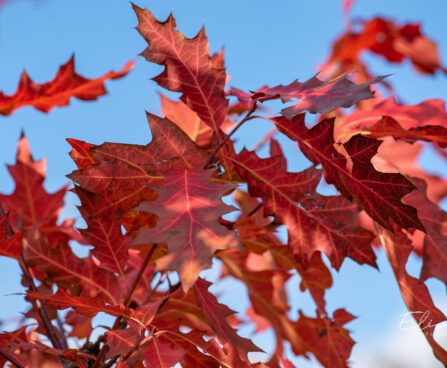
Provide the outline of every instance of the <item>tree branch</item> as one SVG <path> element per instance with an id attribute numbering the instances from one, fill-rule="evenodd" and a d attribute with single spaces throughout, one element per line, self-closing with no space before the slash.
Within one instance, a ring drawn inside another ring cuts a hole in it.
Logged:
<path id="1" fill-rule="evenodd" d="M 25 368 L 13 355 L 8 352 L 7 352 L 2 349 L 0 349 L 0 356 L 1 356 L 15 366 L 15 367 L 20 368 Z"/>
<path id="2" fill-rule="evenodd" d="M 207 168 L 214 158 L 214 157 L 219 150 L 228 140 L 245 122 L 252 119 L 251 114 L 256 110 L 257 106 L 256 100 L 255 102 L 254 100 L 249 110 L 245 116 L 237 125 L 217 146 L 212 152 L 208 161 L 204 166 L 203 169 Z"/>
<path id="3" fill-rule="evenodd" d="M 153 244 L 144 261 L 142 266 L 139 271 L 124 301 L 124 306 L 128 306 L 130 302 L 132 296 L 151 258 L 155 250 L 156 246 L 157 245 Z M 106 351 L 107 345 L 104 343 L 102 346 L 100 351 L 97 356 L 92 368 L 98 368 L 104 355 Z M 118 316 L 115 320 L 111 330 L 117 329 L 121 321 L 122 317 Z"/>

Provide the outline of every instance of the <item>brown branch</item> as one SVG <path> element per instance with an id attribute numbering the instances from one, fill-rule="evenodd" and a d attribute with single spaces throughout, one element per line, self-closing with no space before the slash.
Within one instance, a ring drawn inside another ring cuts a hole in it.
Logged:
<path id="1" fill-rule="evenodd" d="M 151 258 L 155 250 L 156 246 L 157 245 L 153 244 L 144 261 L 142 266 L 139 271 L 124 301 L 124 306 L 128 306 L 130 302 L 132 296 Z M 100 351 L 97 356 L 92 368 L 98 368 L 104 355 L 106 351 L 107 345 L 104 343 L 102 346 Z M 117 329 L 121 321 L 122 317 L 118 316 L 115 320 L 111 330 Z"/>
<path id="2" fill-rule="evenodd" d="M 18 368 L 25 368 L 13 355 L 8 352 L 7 352 L 2 349 L 0 349 L 0 356 L 1 356 L 8 361 Z"/>
<path id="3" fill-rule="evenodd" d="M 213 161 L 214 157 L 219 150 L 236 131 L 247 121 L 252 119 L 251 114 L 256 110 L 257 106 L 256 100 L 255 102 L 254 100 L 249 110 L 245 116 L 236 126 L 217 146 L 212 152 L 208 161 L 203 167 L 203 169 L 206 169 L 210 164 Z"/>
<path id="4" fill-rule="evenodd" d="M 68 348 L 68 344 L 64 329 L 63 324 L 59 316 L 58 314 L 56 320 L 59 331 L 61 338 L 61 343 L 63 347 L 63 349 L 67 349 Z"/>
<path id="5" fill-rule="evenodd" d="M 9 238 L 13 237 L 14 233 L 14 232 L 9 223 L 9 221 L 6 222 L 6 227 L 7 235 Z M 1 201 L 0 204 L 0 216 L 4 216 L 6 213 L 6 212 L 3 207 Z"/>
<path id="6" fill-rule="evenodd" d="M 259 210 L 263 205 L 262 201 L 261 203 L 260 203 L 247 214 L 246 216 L 249 217 L 251 216 Z"/>
<path id="7" fill-rule="evenodd" d="M 55 348 L 63 350 L 64 349 L 62 344 L 59 340 L 55 332 L 55 328 L 52 324 L 47 311 L 44 301 L 37 299 L 33 299 L 31 302 L 38 312 L 48 337 L 52 344 Z M 34 283 L 33 279 L 28 266 L 22 253 L 21 253 L 19 257 L 19 264 L 24 276 L 30 290 L 37 292 L 38 290 Z"/>
<path id="8" fill-rule="evenodd" d="M 160 275 L 160 277 L 156 284 L 155 285 L 150 291 L 144 301 L 143 304 L 145 304 L 149 302 L 153 294 L 158 288 L 165 280 L 163 277 L 163 275 Z"/>

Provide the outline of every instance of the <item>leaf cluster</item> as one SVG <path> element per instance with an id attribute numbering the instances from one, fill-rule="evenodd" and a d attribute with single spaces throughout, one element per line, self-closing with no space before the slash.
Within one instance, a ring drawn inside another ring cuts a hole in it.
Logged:
<path id="1" fill-rule="evenodd" d="M 179 364 L 183 367 L 291 367 L 284 350 L 287 343 L 297 357 L 312 354 L 324 367 L 347 367 L 354 341 L 345 325 L 356 318 L 343 308 L 328 312 L 324 295 L 332 285 L 331 269 L 338 270 L 347 257 L 362 265 L 377 267 L 374 247 L 384 247 L 407 308 L 417 318 L 419 311 L 428 311 L 430 318 L 416 321 L 439 360 L 447 365 L 447 353 L 432 336 L 436 325 L 447 320 L 434 303 L 424 282 L 433 277 L 447 283 L 447 214 L 437 205 L 447 194 L 447 180 L 425 172 L 416 162 L 423 142 L 429 142 L 445 160 L 447 143 L 447 114 L 442 100 L 429 100 L 413 106 L 401 105 L 370 88 L 381 83 L 391 95 L 393 90 L 385 76 L 374 77 L 360 56 L 369 51 L 393 63 L 409 59 L 420 73 L 446 72 L 440 63 L 435 43 L 422 34 L 418 25 L 399 26 L 389 20 L 378 18 L 348 25 L 346 32 L 336 41 L 320 75 L 308 79 L 249 92 L 227 87 L 223 52 L 211 55 L 204 29 L 189 40 L 177 28 L 172 14 L 162 23 L 148 10 L 133 6 L 139 22 L 137 29 L 149 46 L 140 54 L 148 61 L 164 66 L 162 73 L 153 79 L 159 86 L 181 94 L 178 102 L 161 95 L 163 117 L 146 113 L 153 139 L 146 145 L 111 143 L 96 145 L 68 138 L 77 169 L 69 175 L 86 227 L 78 230 L 73 220 L 58 220 L 67 186 L 52 194 L 44 190 L 45 163 L 33 160 L 26 137 L 20 137 L 16 163 L 8 167 L 16 186 L 12 195 L 0 194 L 0 255 L 18 260 L 30 305 L 21 328 L 0 334 L 0 366 L 31 367 L 165 367 Z M 25 72 L 14 95 L 0 94 L 0 114 L 7 115 L 28 104 L 44 112 L 68 104 L 71 97 L 94 100 L 105 93 L 104 80 L 124 77 L 134 67 L 131 61 L 121 70 L 90 80 L 76 74 L 72 58 L 48 84 L 35 84 Z M 250 302 L 245 318 L 256 325 L 256 333 L 271 327 L 277 341 L 269 361 L 257 364 L 247 353 L 263 351 L 250 340 L 236 333 L 241 322 L 227 305 L 220 303 L 209 288 L 229 276 L 245 284 Z M 253 119 L 268 120 L 274 129 L 260 145 L 269 145 L 269 156 L 261 158 L 254 149 L 236 152 L 232 137 L 239 127 Z M 309 316 L 300 311 L 297 319 L 291 318 L 286 283 L 294 273 L 301 277 L 300 290 L 309 292 L 315 303 L 315 315 Z M 294 173 L 287 171 L 287 160 L 275 134 L 290 138 L 311 163 L 307 169 Z M 408 275 L 405 266 L 412 251 L 422 258 L 423 267 L 419 278 Z M 114 323 L 99 334 L 94 318 L 99 312 L 115 317 Z M 272 99 L 289 104 L 276 115 L 268 114 L 262 106 Z M 211 282 L 202 275 L 217 259 L 221 265 L 221 275 Z M 92 248 L 84 259 L 77 256 L 69 245 L 74 241 Z M 330 196 L 320 194 L 316 188 L 323 179 L 338 191 Z M 278 235 L 278 226 L 284 226 L 288 234 L 286 243 Z M 309 128 L 309 114 L 317 114 L 318 122 Z M 237 208 L 222 200 L 231 193 Z M 232 221 L 225 215 L 238 210 Z M 354 106 L 351 114 L 340 108 Z"/>

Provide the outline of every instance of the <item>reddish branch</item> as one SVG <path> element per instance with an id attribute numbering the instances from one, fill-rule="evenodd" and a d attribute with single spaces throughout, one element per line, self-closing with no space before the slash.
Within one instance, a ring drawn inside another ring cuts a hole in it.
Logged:
<path id="1" fill-rule="evenodd" d="M 15 367 L 20 368 L 25 368 L 13 355 L 1 349 L 0 350 L 0 356 L 1 356 L 15 366 Z"/>
<path id="2" fill-rule="evenodd" d="M 153 244 L 144 261 L 131 287 L 128 292 L 126 297 L 124 301 L 124 306 L 128 307 L 129 303 L 130 305 L 131 298 L 138 284 L 141 279 L 146 268 L 155 250 L 156 246 L 157 245 Z M 105 353 L 108 346 L 104 343 L 92 367 L 93 368 L 98 368 Z M 112 330 L 117 329 L 123 317 L 119 316 L 115 319 L 115 321 L 111 329 Z"/>
<path id="3" fill-rule="evenodd" d="M 204 164 L 203 169 L 205 169 L 210 165 L 214 158 L 216 154 L 220 149 L 229 139 L 245 122 L 252 119 L 251 114 L 256 110 L 257 106 L 257 105 L 256 101 L 253 101 L 248 111 L 245 116 L 236 126 L 216 147 L 211 154 L 209 159 L 205 165 Z"/>

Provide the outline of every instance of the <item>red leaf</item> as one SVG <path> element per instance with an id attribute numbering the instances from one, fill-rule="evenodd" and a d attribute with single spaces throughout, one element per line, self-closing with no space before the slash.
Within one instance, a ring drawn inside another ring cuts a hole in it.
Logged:
<path id="1" fill-rule="evenodd" d="M 338 38 L 335 42 L 333 46 L 332 54 L 327 64 L 330 67 L 338 67 L 339 70 L 345 71 L 347 66 L 352 68 L 352 63 L 359 61 L 362 53 L 367 50 L 383 57 L 390 62 L 400 63 L 407 59 L 411 60 L 416 70 L 422 73 L 432 74 L 438 69 L 445 72 L 446 70 L 440 63 L 438 49 L 435 42 L 421 34 L 419 24 L 406 24 L 400 27 L 390 20 L 379 18 L 375 18 L 370 20 L 362 22 L 360 31 L 349 31 Z"/>
<path id="2" fill-rule="evenodd" d="M 21 234 L 15 234 L 11 239 L 8 235 L 8 228 L 9 226 L 8 215 L 4 215 L 0 217 L 0 255 L 12 258 L 18 260 L 20 255 L 22 251 L 20 244 L 21 240 Z"/>
<path id="3" fill-rule="evenodd" d="M 143 356 L 147 362 L 150 362 L 150 366 L 156 368 L 168 368 L 173 366 L 181 360 L 185 354 L 185 350 L 180 349 L 176 348 L 168 342 L 153 338 L 150 343 L 149 343 L 140 349 Z"/>
<path id="4" fill-rule="evenodd" d="M 293 140 L 297 141 L 304 154 L 315 164 L 322 164 L 326 180 L 329 184 L 334 184 L 345 198 L 357 201 L 373 219 L 386 228 L 390 228 L 390 219 L 403 228 L 412 228 L 425 230 L 417 216 L 417 212 L 414 208 L 402 203 L 401 198 L 415 189 L 413 184 L 399 174 L 382 173 L 374 169 L 370 159 L 376 154 L 381 142 L 376 140 L 357 135 L 353 137 L 343 146 L 352 161 L 352 169 L 348 168 L 348 160 L 335 149 L 333 135 L 333 119 L 325 119 L 309 130 L 304 125 L 304 115 L 300 115 L 290 121 L 282 117 L 278 117 L 273 119 L 279 130 Z"/>
<path id="5" fill-rule="evenodd" d="M 420 126 L 406 130 L 401 127 L 397 121 L 390 117 L 384 116 L 382 119 L 365 131 L 366 130 L 361 131 L 362 134 L 367 134 L 373 138 L 378 138 L 390 136 L 396 139 L 402 139 L 411 142 L 419 141 L 436 142 L 441 147 L 447 147 L 447 128 L 440 126 Z"/>
<path id="6" fill-rule="evenodd" d="M 118 72 L 111 71 L 96 79 L 88 79 L 81 76 L 75 72 L 74 57 L 73 55 L 68 62 L 61 66 L 55 78 L 51 81 L 40 85 L 32 81 L 29 77 L 25 70 L 22 74 L 18 87 L 14 95 L 8 96 L 0 91 L 0 115 L 9 115 L 15 110 L 21 107 L 29 105 L 43 112 L 47 113 L 55 106 L 67 106 L 71 97 L 75 97 L 82 100 L 94 100 L 107 93 L 103 83 L 109 79 L 116 79 L 125 76 L 134 66 L 134 62 L 130 61 Z"/>
<path id="7" fill-rule="evenodd" d="M 379 229 L 381 240 L 398 283 L 400 291 L 410 313 L 431 346 L 435 355 L 443 364 L 447 364 L 447 352 L 434 340 L 433 333 L 436 325 L 447 320 L 444 314 L 435 306 L 427 288 L 423 282 L 409 275 L 406 270 L 406 266 L 408 258 L 412 250 L 412 247 L 408 239 L 403 233 L 399 232 L 394 234 L 389 231 Z"/>
<path id="8" fill-rule="evenodd" d="M 160 95 L 162 111 L 166 118 L 173 122 L 186 133 L 191 140 L 201 147 L 205 147 L 209 145 L 212 139 L 213 131 L 208 125 L 203 122 L 195 112 L 190 109 L 187 105 L 180 101 L 174 101 L 161 94 Z M 228 131 L 235 123 L 225 119 L 221 127 L 224 132 Z"/>
<path id="9" fill-rule="evenodd" d="M 262 197 L 264 201 L 264 215 L 273 215 L 278 221 L 286 226 L 289 236 L 289 245 L 304 267 L 308 264 L 314 252 L 322 250 L 329 258 L 333 266 L 338 269 L 347 254 L 359 263 L 366 263 L 375 266 L 375 256 L 370 246 L 373 235 L 361 229 L 356 223 L 357 207 L 341 197 L 323 197 L 315 192 L 316 187 L 320 180 L 321 174 L 320 170 L 311 168 L 299 173 L 289 173 L 281 170 L 281 156 L 265 159 L 261 159 L 253 152 L 244 151 L 236 157 L 225 157 L 240 167 L 241 175 L 248 183 L 250 194 L 256 197 Z"/>
<path id="10" fill-rule="evenodd" d="M 234 251 L 224 251 L 219 253 L 218 257 L 222 260 L 229 274 L 240 280 L 246 285 L 253 308 L 255 313 L 264 318 L 274 330 L 276 337 L 276 355 L 281 356 L 283 349 L 283 342 L 288 341 L 293 344 L 299 338 L 296 330 L 287 315 L 289 308 L 287 301 L 284 287 L 286 282 L 290 276 L 287 272 L 281 269 L 257 271 L 249 270 L 247 263 L 248 258 L 246 252 Z"/>
<path id="11" fill-rule="evenodd" d="M 372 161 L 374 165 L 379 171 L 386 172 L 398 172 L 409 177 L 415 177 L 423 179 L 427 184 L 427 194 L 430 200 L 437 203 L 447 195 L 447 180 L 435 175 L 427 173 L 420 167 L 418 163 L 420 154 L 423 149 L 423 145 L 419 143 L 410 144 L 402 141 L 396 141 L 393 139 L 386 139 L 380 146 L 377 154 Z"/>
<path id="12" fill-rule="evenodd" d="M 315 76 L 304 82 L 295 81 L 287 85 L 280 85 L 270 88 L 264 87 L 258 90 L 251 98 L 263 102 L 267 100 L 280 98 L 283 103 L 288 102 L 294 99 L 300 99 L 300 102 L 281 111 L 283 115 L 290 119 L 303 112 L 308 111 L 312 113 L 320 113 L 325 114 L 333 110 L 338 107 L 349 107 L 364 99 L 374 98 L 374 95 L 370 88 L 371 85 L 381 81 L 385 76 L 378 77 L 366 83 L 360 84 L 354 84 L 343 75 L 330 81 L 321 81 Z"/>
<path id="13" fill-rule="evenodd" d="M 77 312 L 89 317 L 93 317 L 97 315 L 97 313 L 103 312 L 115 316 L 122 316 L 133 319 L 135 318 L 135 314 L 129 309 L 121 305 L 110 305 L 97 298 L 83 297 L 74 297 L 69 294 L 63 289 L 59 289 L 55 295 L 45 295 L 38 292 L 28 292 L 29 297 L 41 300 L 45 300 L 46 303 L 57 307 L 62 310 L 69 308 L 74 308 Z"/>
<path id="14" fill-rule="evenodd" d="M 438 206 L 430 201 L 426 195 L 426 186 L 424 182 L 420 180 L 412 179 L 419 188 L 419 189 L 405 197 L 404 201 L 418 209 L 418 215 L 426 229 L 426 233 L 423 248 L 423 263 L 420 278 L 422 282 L 432 277 L 436 277 L 447 285 L 447 213 Z"/>
<path id="15" fill-rule="evenodd" d="M 112 219 L 105 217 L 90 219 L 89 216 L 95 209 L 92 204 L 87 202 L 89 197 L 83 197 L 82 205 L 79 209 L 88 226 L 88 229 L 80 229 L 80 232 L 87 242 L 95 248 L 92 251 L 93 255 L 98 259 L 102 267 L 121 276 L 124 276 L 124 270 L 128 257 L 128 249 L 131 239 L 122 234 L 120 219 Z"/>
<path id="16" fill-rule="evenodd" d="M 181 100 L 189 107 L 198 114 L 201 120 L 211 127 L 214 133 L 219 137 L 219 129 L 225 118 L 228 102 L 224 94 L 226 75 L 224 69 L 214 67 L 219 63 L 212 63 L 209 53 L 209 46 L 203 27 L 193 39 L 187 39 L 181 32 L 176 30 L 176 23 L 172 13 L 164 23 L 156 20 L 149 10 L 132 5 L 139 21 L 137 29 L 149 45 L 141 54 L 149 61 L 165 66 L 165 70 L 154 79 L 159 85 L 169 90 L 182 93 Z"/>
<path id="17" fill-rule="evenodd" d="M 348 331 L 341 326 L 356 318 L 343 309 L 335 310 L 333 321 L 327 317 L 323 318 L 309 318 L 299 311 L 300 318 L 296 323 L 296 328 L 302 339 L 301 351 L 297 348 L 293 350 L 297 354 L 305 354 L 306 351 L 312 352 L 322 365 L 326 367 L 348 367 L 347 361 L 350 355 L 354 342 L 350 336 Z"/>
<path id="18" fill-rule="evenodd" d="M 209 158 L 210 148 L 202 149 L 193 142 L 173 123 L 166 119 L 162 119 L 149 113 L 147 115 L 152 135 L 152 141 L 146 146 L 128 144 L 106 143 L 89 149 L 92 155 L 98 163 L 83 169 L 74 171 L 69 177 L 87 191 L 99 194 L 101 197 L 88 198 L 95 210 L 90 213 L 90 217 L 121 214 L 130 210 L 143 200 L 150 201 L 156 199 L 156 193 L 145 184 L 160 181 L 165 177 L 159 171 L 188 168 L 203 166 Z M 79 194 L 86 197 L 92 197 L 89 193 L 83 192 Z"/>
<path id="19" fill-rule="evenodd" d="M 98 163 L 98 162 L 90 152 L 90 148 L 96 147 L 95 145 L 81 141 L 75 139 L 67 138 L 67 142 L 72 146 L 72 150 L 69 152 L 70 156 L 76 164 L 79 169 L 86 168 Z"/>
<path id="20" fill-rule="evenodd" d="M 211 171 L 192 169 L 188 170 L 175 170 L 164 173 L 165 181 L 150 186 L 159 192 L 159 199 L 153 202 L 144 202 L 138 206 L 136 210 L 155 214 L 160 218 L 154 228 L 140 231 L 133 244 L 164 243 L 168 246 L 168 255 L 156 261 L 158 270 L 173 269 L 177 271 L 185 291 L 192 287 L 197 278 L 200 271 L 211 266 L 211 260 L 215 251 L 219 249 L 232 249 L 241 247 L 235 234 L 219 224 L 219 218 L 223 215 L 234 210 L 234 208 L 225 204 L 221 200 L 222 195 L 230 190 L 232 186 L 215 184 L 210 182 Z"/>
<path id="21" fill-rule="evenodd" d="M 15 183 L 15 191 L 10 195 L 0 194 L 0 200 L 5 210 L 9 211 L 10 221 L 14 228 L 19 222 L 26 228 L 30 228 L 38 222 L 43 225 L 49 223 L 55 224 L 57 217 L 63 206 L 63 198 L 67 190 L 67 185 L 54 194 L 48 194 L 43 186 L 46 168 L 45 160 L 35 161 L 31 155 L 28 140 L 22 135 L 18 143 L 18 149 L 15 166 L 9 165 L 8 169 Z"/>
<path id="22" fill-rule="evenodd" d="M 301 267 L 297 267 L 301 280 L 300 287 L 301 291 L 309 290 L 309 292 L 314 300 L 320 313 L 325 311 L 325 305 L 326 303 L 324 297 L 326 289 L 329 289 L 332 285 L 332 278 L 329 270 L 322 259 L 321 254 L 317 253 L 314 253 L 310 262 L 306 268 Z"/>
<path id="23" fill-rule="evenodd" d="M 98 267 L 90 256 L 83 261 L 74 255 L 67 244 L 59 244 L 54 248 L 50 247 L 44 235 L 36 228 L 23 232 L 23 240 L 22 244 L 25 258 L 29 266 L 34 268 L 44 273 L 46 279 L 70 285 L 77 283 L 82 286 L 82 292 L 90 297 L 96 296 L 100 294 L 107 299 L 111 304 L 118 304 L 120 292 L 115 276 L 111 273 Z"/>
<path id="24" fill-rule="evenodd" d="M 65 318 L 65 322 L 73 328 L 67 336 L 76 337 L 80 339 L 85 338 L 89 338 L 93 329 L 91 325 L 91 318 L 84 315 L 78 313 L 73 310 L 68 312 Z"/>
<path id="25" fill-rule="evenodd" d="M 141 337 L 137 330 L 130 328 L 124 328 L 126 329 L 112 330 L 107 331 L 105 335 L 107 344 L 109 348 L 106 354 L 106 358 L 108 359 L 118 355 L 120 355 L 133 349 L 136 347 Z"/>
<path id="26" fill-rule="evenodd" d="M 226 343 L 233 345 L 238 349 L 241 359 L 246 360 L 246 355 L 251 351 L 262 351 L 249 340 L 238 335 L 232 327 L 227 323 L 226 318 L 234 313 L 234 312 L 225 305 L 219 304 L 215 296 L 211 294 L 208 290 L 210 283 L 200 278 L 198 278 L 194 288 L 198 302 L 201 307 L 203 312 L 213 328 L 219 339 Z"/>
<path id="27" fill-rule="evenodd" d="M 417 105 L 408 106 L 396 104 L 393 98 L 389 98 L 374 106 L 371 110 L 362 111 L 358 110 L 349 116 L 340 124 L 336 124 L 334 135 L 336 141 L 346 141 L 353 135 L 364 131 L 367 132 L 384 116 L 388 116 L 397 121 L 400 126 L 405 130 L 425 126 L 441 126 L 447 129 L 447 113 L 445 109 L 445 101 L 437 99 L 427 100 Z M 380 133 L 380 129 L 377 129 L 377 133 Z"/>

